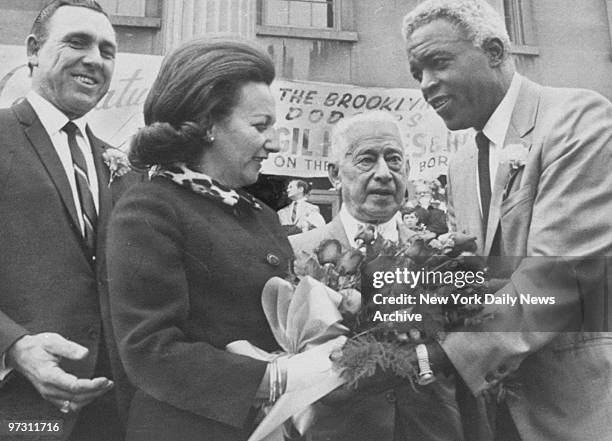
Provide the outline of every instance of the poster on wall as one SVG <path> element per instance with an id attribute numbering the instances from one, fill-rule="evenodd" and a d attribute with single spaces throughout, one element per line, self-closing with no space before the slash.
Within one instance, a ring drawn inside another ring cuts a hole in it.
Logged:
<path id="1" fill-rule="evenodd" d="M 331 131 L 334 124 L 343 117 L 373 110 L 387 111 L 397 119 L 409 156 L 411 168 L 410 179 L 434 179 L 440 175 L 445 174 L 449 158 L 464 144 L 470 142 L 473 136 L 469 131 L 448 132 L 443 122 L 424 100 L 420 91 L 415 89 L 362 87 L 339 84 L 278 80 L 272 85 L 277 98 L 277 130 L 280 152 L 269 159 L 266 172 L 276 174 L 309 177 L 327 176 L 327 163 L 330 152 Z"/>
<path id="2" fill-rule="evenodd" d="M 411 167 L 410 178 L 430 180 L 444 174 L 450 157 L 464 144 L 468 143 L 473 135 L 468 131 L 449 132 L 442 121 L 423 99 L 418 89 L 362 87 L 344 84 L 322 83 L 279 79 L 273 83 L 272 88 L 277 104 L 277 116 L 276 129 L 280 151 L 265 162 L 262 171 L 267 174 L 313 178 L 327 176 L 327 165 L 329 157 L 332 126 L 343 117 L 371 110 L 380 110 L 390 112 L 398 121 L 407 149 Z M 90 123 L 95 133 L 112 145 L 127 149 L 130 137 L 143 124 L 142 107 L 163 57 L 126 53 L 117 55 L 114 75 L 109 91 L 91 114 Z M 26 94 L 29 88 L 29 74 L 24 48 L 20 46 L 0 45 L 0 107 L 6 107 Z"/>

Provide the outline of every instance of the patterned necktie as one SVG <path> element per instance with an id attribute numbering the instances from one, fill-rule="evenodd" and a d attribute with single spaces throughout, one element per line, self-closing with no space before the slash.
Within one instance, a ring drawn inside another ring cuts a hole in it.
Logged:
<path id="1" fill-rule="evenodd" d="M 295 223 L 297 219 L 297 202 L 295 201 L 291 204 L 293 205 L 292 209 L 291 220 L 291 224 L 295 224 Z"/>
<path id="2" fill-rule="evenodd" d="M 476 136 L 476 143 L 478 150 L 478 171 L 480 195 L 482 210 L 483 225 L 485 233 L 486 234 L 491 196 L 490 169 L 489 166 L 489 140 L 480 130 Z"/>
<path id="3" fill-rule="evenodd" d="M 76 135 L 79 129 L 73 122 L 69 122 L 61 129 L 67 134 L 68 142 L 72 158 L 76 181 L 76 185 L 81 206 L 84 229 L 83 235 L 91 256 L 95 256 L 97 214 L 89 183 L 87 168 L 84 156 L 77 142 Z"/>

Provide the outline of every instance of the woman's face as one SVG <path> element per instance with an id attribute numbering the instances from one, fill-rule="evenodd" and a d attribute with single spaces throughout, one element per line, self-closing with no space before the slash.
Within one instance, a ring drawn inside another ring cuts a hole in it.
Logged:
<path id="1" fill-rule="evenodd" d="M 263 83 L 250 82 L 244 84 L 239 91 L 239 99 L 229 116 L 213 125 L 210 132 L 215 139 L 210 146 L 204 150 L 200 163 L 200 170 L 222 183 L 228 186 L 235 188 L 246 186 L 256 182 L 263 162 L 271 152 L 278 152 L 278 148 L 273 127 L 275 120 L 275 101 L 267 84 Z"/>

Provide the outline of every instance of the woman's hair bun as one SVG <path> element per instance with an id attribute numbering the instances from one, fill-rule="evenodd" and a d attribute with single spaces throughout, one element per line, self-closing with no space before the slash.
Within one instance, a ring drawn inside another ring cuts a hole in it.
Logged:
<path id="1" fill-rule="evenodd" d="M 196 123 L 188 121 L 183 123 L 177 128 L 167 122 L 155 122 L 139 129 L 132 139 L 129 154 L 131 165 L 138 169 L 146 169 L 154 165 L 163 165 L 178 162 L 190 162 L 201 150 L 206 138 L 206 131 Z"/>

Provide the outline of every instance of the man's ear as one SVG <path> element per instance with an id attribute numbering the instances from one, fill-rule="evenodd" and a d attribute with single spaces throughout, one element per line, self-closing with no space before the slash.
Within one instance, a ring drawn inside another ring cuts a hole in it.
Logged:
<path id="1" fill-rule="evenodd" d="M 328 178 L 330 181 L 332 185 L 336 190 L 340 190 L 341 184 L 339 176 L 339 168 L 337 164 L 329 163 L 328 166 Z"/>
<path id="2" fill-rule="evenodd" d="M 489 38 L 484 41 L 482 45 L 482 48 L 487 55 L 489 59 L 489 65 L 492 67 L 496 67 L 500 65 L 504 60 L 506 55 L 504 46 L 502 42 L 499 38 L 493 37 L 495 38 Z"/>
<path id="3" fill-rule="evenodd" d="M 38 40 L 34 35 L 30 34 L 26 39 L 26 45 L 28 60 L 28 66 L 31 68 L 38 65 L 38 53 L 40 48 L 40 44 Z"/>

